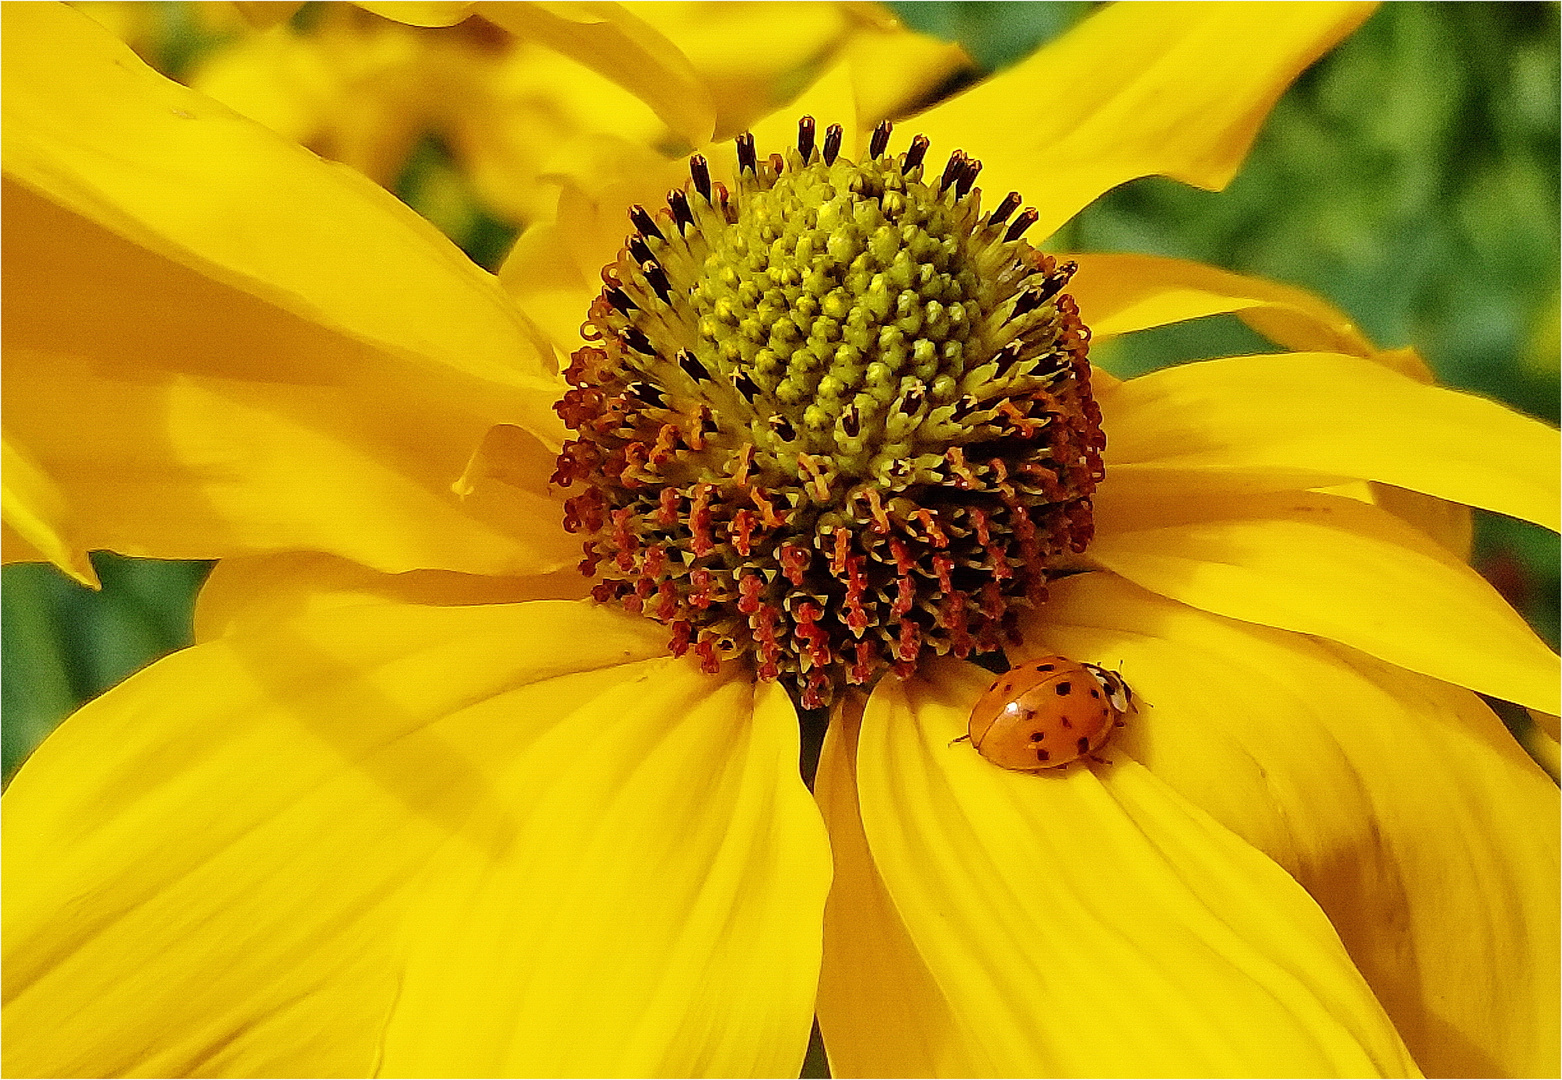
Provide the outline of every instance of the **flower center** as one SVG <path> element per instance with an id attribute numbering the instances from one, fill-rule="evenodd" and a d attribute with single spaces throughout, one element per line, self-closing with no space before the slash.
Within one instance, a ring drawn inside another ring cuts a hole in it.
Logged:
<path id="1" fill-rule="evenodd" d="M 1017 609 L 1044 601 L 1049 571 L 1092 538 L 1091 494 L 1102 475 L 1100 417 L 1090 391 L 1088 333 L 1064 287 L 1074 269 L 1034 250 L 1021 236 L 1037 217 L 1014 192 L 984 214 L 974 183 L 981 165 L 957 150 L 940 173 L 924 172 L 928 140 L 918 135 L 904 154 L 888 155 L 889 124 L 879 126 L 864 162 L 841 159 L 838 126 L 816 147 L 814 121 L 803 118 L 796 148 L 760 161 L 751 136 L 739 137 L 736 192 L 712 180 L 704 158 L 691 158 L 691 180 L 655 218 L 639 206 L 629 214 L 636 231 L 609 267 L 566 377 L 571 386 L 557 410 L 578 437 L 564 445 L 554 481 L 586 488 L 566 502 L 566 529 L 585 534 L 583 572 L 601 576 L 593 594 L 669 624 L 675 655 L 693 648 L 711 672 L 728 658 L 749 657 L 761 679 L 785 679 L 806 709 L 826 705 L 843 684 L 866 684 L 888 668 L 907 678 L 923 655 L 995 651 L 1014 635 Z"/>

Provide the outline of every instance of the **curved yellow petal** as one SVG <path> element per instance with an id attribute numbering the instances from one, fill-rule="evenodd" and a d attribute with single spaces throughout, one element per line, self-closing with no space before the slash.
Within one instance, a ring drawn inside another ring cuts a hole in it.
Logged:
<path id="1" fill-rule="evenodd" d="M 715 106 L 709 91 L 686 56 L 662 34 L 624 5 L 596 0 L 553 2 L 539 1 L 523 3 L 480 3 L 475 8 L 482 16 L 520 37 L 543 44 L 613 80 L 648 104 L 690 148 L 702 146 L 711 138 L 715 123 Z"/>
<path id="2" fill-rule="evenodd" d="M 471 15 L 474 4 L 460 0 L 356 0 L 356 6 L 386 18 L 425 28 L 439 28 L 451 26 L 463 21 Z"/>
<path id="3" fill-rule="evenodd" d="M 1211 490 L 1266 491 L 1321 487 L 1354 479 L 1370 479 L 1558 528 L 1557 431 L 1475 395 L 1424 385 L 1369 360 L 1340 354 L 1296 353 L 1221 359 L 1167 368 L 1098 392 L 1107 432 L 1107 483 L 1124 497 L 1130 492 L 1165 496 Z"/>
<path id="4" fill-rule="evenodd" d="M 327 549 L 391 571 L 431 565 L 484 573 L 557 566 L 556 507 L 543 475 L 505 504 L 463 503 L 450 489 L 485 430 L 500 420 L 524 425 L 547 444 L 563 435 L 550 406 L 560 388 L 531 328 L 494 282 L 404 206 L 350 171 L 328 165 L 148 69 L 88 20 L 64 7 L 42 4 L 5 8 L 5 324 L 7 433 L 57 486 L 75 518 L 78 545 L 167 557 L 210 557 L 283 548 Z"/>
<path id="5" fill-rule="evenodd" d="M 99 586 L 96 574 L 86 554 L 86 549 L 75 536 L 65 499 L 48 475 L 7 439 L 0 439 L 0 512 L 6 525 L 23 544 L 10 546 L 4 557 L 6 562 L 44 558 L 82 584 L 92 588 Z"/>
<path id="6" fill-rule="evenodd" d="M 729 139 L 795 96 L 830 63 L 864 18 L 857 4 L 828 2 L 708 3 L 697 0 L 636 5 L 636 13 L 668 38 L 689 58 L 716 105 L 715 139 Z"/>
<path id="7" fill-rule="evenodd" d="M 960 45 L 897 26 L 880 29 L 866 29 L 852 36 L 844 51 L 851 70 L 857 104 L 859 127 L 870 132 L 882 119 L 898 120 L 928 100 L 929 96 L 958 76 L 975 70 L 974 62 Z"/>
<path id="8" fill-rule="evenodd" d="M 1185 496 L 1164 500 L 1104 498 L 1098 506 L 1098 531 L 1089 558 L 1143 588 L 1216 614 L 1336 640 L 1389 662 L 1475 690 L 1551 712 L 1561 708 L 1558 659 L 1486 581 L 1439 544 L 1376 507 L 1338 496 L 1302 492 L 1261 496 Z"/>
<path id="9" fill-rule="evenodd" d="M 198 644 L 238 632 L 250 631 L 335 607 L 392 602 L 417 605 L 450 606 L 517 603 L 530 600 L 585 599 L 592 582 L 573 567 L 547 574 L 519 577 L 462 574 L 439 570 L 420 570 L 388 575 L 334 556 L 317 553 L 285 553 L 220 559 L 201 587 L 194 612 L 194 639 Z"/>
<path id="10" fill-rule="evenodd" d="M 13 1075 L 788 1075 L 800 1066 L 808 1036 L 830 859 L 817 811 L 797 776 L 797 723 L 785 696 L 734 673 L 714 678 L 664 654 L 665 630 L 645 620 L 570 601 L 450 608 L 381 604 L 328 610 L 186 650 L 149 668 L 68 719 L 22 770 L 5 796 L 6 1070 Z"/>
<path id="11" fill-rule="evenodd" d="M 988 763 L 965 744 L 951 745 L 992 676 L 973 665 L 944 661 L 929 665 L 911 683 L 881 680 L 865 710 L 856 757 L 862 819 L 874 862 L 915 946 L 965 1028 L 978 1034 L 990 1076 L 1229 1076 L 1418 1075 L 1396 1033 L 1315 904 L 1281 869 L 1125 756 L 1099 773 L 1081 767 L 1057 774 L 1015 774 Z"/>
<path id="12" fill-rule="evenodd" d="M 1068 285 L 1095 340 L 1187 320 L 1219 314 L 1234 314 L 1272 341 L 1288 350 L 1330 352 L 1375 358 L 1420 381 L 1431 382 L 1430 372 L 1412 350 L 1378 351 L 1348 315 L 1306 290 L 1228 271 L 1194 261 L 1140 254 L 1082 254 L 1070 256 L 1080 267 Z"/>
<path id="13" fill-rule="evenodd" d="M 1022 62 L 920 115 L 914 122 L 941 157 L 959 146 L 983 161 L 982 186 L 993 202 L 1018 189 L 1041 213 L 1035 236 L 1046 236 L 1105 191 L 1137 176 L 1164 175 L 1212 190 L 1222 188 L 1235 173 L 1273 103 L 1300 72 L 1356 27 L 1372 9 L 1370 4 L 1309 3 L 1123 4 L 1109 6 Z"/>
<path id="14" fill-rule="evenodd" d="M 835 869 L 824 917 L 824 953 L 816 1008 L 832 1076 L 891 1076 L 916 1077 L 985 1075 L 996 1067 L 983 1051 L 980 1033 L 965 1029 L 915 947 L 873 860 L 862 825 L 856 778 L 856 757 L 863 702 L 858 696 L 833 716 L 826 733 L 813 789 L 828 830 Z"/>
<path id="15" fill-rule="evenodd" d="M 1047 605 L 1024 627 L 1030 652 L 1056 652 L 1120 669 L 1141 699 L 1140 710 L 1107 748 L 1107 756 L 1128 755 L 1281 864 L 1321 904 L 1427 1076 L 1547 1076 L 1558 1071 L 1558 822 L 1556 789 L 1473 694 L 1307 638 L 1228 620 L 1152 595 L 1108 574 L 1095 573 L 1058 582 Z"/>

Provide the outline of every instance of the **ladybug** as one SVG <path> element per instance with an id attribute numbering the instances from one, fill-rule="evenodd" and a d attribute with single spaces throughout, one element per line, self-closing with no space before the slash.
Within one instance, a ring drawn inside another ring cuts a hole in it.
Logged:
<path id="1" fill-rule="evenodd" d="M 1119 674 L 1092 664 L 1073 661 L 1060 656 L 1045 656 L 1001 674 L 977 702 L 970 717 L 968 734 L 955 741 L 968 740 L 984 758 L 1001 767 L 1019 771 L 1038 771 L 1061 767 L 1085 757 L 1104 763 L 1096 754 L 1129 711 L 1137 711 L 1132 691 Z"/>

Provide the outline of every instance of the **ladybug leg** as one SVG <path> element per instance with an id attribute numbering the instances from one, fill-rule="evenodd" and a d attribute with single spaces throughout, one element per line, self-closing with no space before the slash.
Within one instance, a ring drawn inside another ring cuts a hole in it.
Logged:
<path id="1" fill-rule="evenodd" d="M 1114 764 L 1111 760 L 1103 758 L 1095 754 L 1088 755 L 1091 760 L 1099 764 L 1108 765 Z"/>
<path id="2" fill-rule="evenodd" d="M 951 747 L 960 742 L 970 742 L 970 734 L 966 734 L 951 740 L 948 745 Z"/>

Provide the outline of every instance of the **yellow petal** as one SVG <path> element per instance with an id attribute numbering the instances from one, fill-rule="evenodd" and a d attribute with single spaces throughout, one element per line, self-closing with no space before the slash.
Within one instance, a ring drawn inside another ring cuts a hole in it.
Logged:
<path id="1" fill-rule="evenodd" d="M 1556 789 L 1473 694 L 1302 637 L 1227 620 L 1149 594 L 1107 574 L 1086 574 L 1058 583 L 1044 609 L 1025 628 L 1028 648 L 1118 667 L 1144 703 L 1107 749 L 1107 756 L 1128 755 L 1288 869 L 1323 907 L 1427 1076 L 1549 1076 L 1558 1071 L 1558 826 Z"/>
<path id="2" fill-rule="evenodd" d="M 11 545 L 5 556 L 6 562 L 42 557 L 82 584 L 96 589 L 99 583 L 84 547 L 74 535 L 64 497 L 49 477 L 7 439 L 0 441 L 0 477 L 4 478 L 0 491 L 0 511 L 8 528 L 23 543 Z"/>
<path id="3" fill-rule="evenodd" d="M 1007 772 L 983 760 L 966 744 L 951 745 L 992 676 L 971 665 L 941 660 L 906 685 L 887 678 L 876 687 L 863 719 L 856 759 L 862 818 L 874 861 L 910 937 L 964 1029 L 981 1040 L 966 1060 L 988 1060 L 978 1074 L 1006 1076 L 1226 1076 L 1415 1075 L 1415 1067 L 1318 906 L 1281 869 L 1125 756 L 1109 767 L 1037 775 Z"/>
<path id="4" fill-rule="evenodd" d="M 348 170 L 332 167 L 152 72 L 88 20 L 64 7 L 40 4 L 5 8 L 5 319 L 8 433 L 60 490 L 75 518 L 78 544 L 167 557 L 208 557 L 289 547 L 328 549 L 390 571 L 431 565 L 486 572 L 532 568 L 558 556 L 545 477 L 503 508 L 464 506 L 449 489 L 485 430 L 500 420 L 524 425 L 550 443 L 563 434 L 550 407 L 560 388 L 528 325 L 494 282 L 405 207 Z"/>
<path id="5" fill-rule="evenodd" d="M 875 865 L 863 830 L 856 783 L 856 756 L 863 701 L 857 697 L 832 719 L 825 738 L 813 789 L 829 833 L 835 868 L 824 919 L 824 954 L 816 1009 L 833 1076 L 983 1076 L 995 1068 L 977 1033 L 964 1028 L 916 948 Z"/>
<path id="6" fill-rule="evenodd" d="M 1560 708 L 1558 659 L 1488 583 L 1447 550 L 1384 511 L 1356 501 L 1318 493 L 1283 493 L 1264 496 L 1185 496 L 1164 500 L 1103 498 L 1098 510 L 1098 533 L 1089 553 L 1092 560 L 1142 587 L 1206 611 L 1338 641 L 1398 665 L 1501 698 L 1553 712 Z"/>
<path id="7" fill-rule="evenodd" d="M 710 92 L 717 109 L 716 138 L 726 141 L 795 96 L 836 56 L 863 16 L 857 4 L 785 2 L 749 3 L 662 2 L 636 5 L 636 13 L 672 41 L 689 59 Z"/>
<path id="8" fill-rule="evenodd" d="M 1369 357 L 1377 351 L 1347 314 L 1303 289 L 1233 273 L 1193 261 L 1139 254 L 1086 254 L 1070 256 L 1080 267 L 1068 285 L 1095 340 L 1210 315 L 1234 313 L 1277 344 L 1294 351 L 1322 351 Z"/>
<path id="9" fill-rule="evenodd" d="M 817 811 L 798 778 L 796 719 L 784 695 L 735 675 L 714 678 L 665 655 L 665 631 L 647 620 L 571 602 L 444 608 L 384 604 L 327 611 L 187 650 L 153 666 L 71 717 L 22 770 L 6 795 L 6 1069 L 12 1075 L 795 1075 L 808 1037 L 829 857 Z"/>
<path id="10" fill-rule="evenodd" d="M 1273 103 L 1302 70 L 1357 26 L 1373 8 L 1366 4 L 1128 4 L 1109 6 L 1024 61 L 920 115 L 913 123 L 943 156 L 959 146 L 984 162 L 981 184 L 993 202 L 1018 189 L 1041 213 L 1036 237 L 1045 237 L 1103 192 L 1137 176 L 1164 175 L 1214 191 L 1231 180 Z"/>
<path id="11" fill-rule="evenodd" d="M 525 3 L 482 3 L 475 8 L 483 16 L 521 38 L 544 44 L 611 79 L 647 103 L 690 148 L 702 146 L 712 137 L 716 109 L 709 92 L 690 62 L 668 39 L 622 4 L 602 2 L 537 2 Z"/>
<path id="12" fill-rule="evenodd" d="M 1320 487 L 1353 479 L 1370 479 L 1532 521 L 1557 530 L 1559 513 L 1556 463 L 1559 453 L 1557 431 L 1475 395 L 1424 385 L 1369 360 L 1337 354 L 1298 353 L 1221 359 L 1164 369 L 1101 391 L 1098 395 L 1108 432 L 1107 483 L 1122 494 L 1169 495 L 1213 489 L 1257 491 Z"/>
<path id="13" fill-rule="evenodd" d="M 955 78 L 975 70 L 974 62 L 959 44 L 908 30 L 898 25 L 878 30 L 866 29 L 852 36 L 845 49 L 853 80 L 857 103 L 859 127 L 870 132 L 881 120 L 902 118 Z"/>
<path id="14" fill-rule="evenodd" d="M 1209 315 L 1232 313 L 1277 344 L 1295 351 L 1324 351 L 1367 357 L 1425 384 L 1436 381 L 1429 367 L 1414 349 L 1377 350 L 1345 313 L 1304 290 L 1186 260 L 1135 254 L 1089 254 L 1069 256 L 1081 267 L 1068 286 L 1096 340 Z"/>
<path id="15" fill-rule="evenodd" d="M 462 574 L 439 570 L 421 570 L 387 575 L 333 556 L 316 553 L 289 553 L 220 559 L 200 589 L 194 614 L 194 635 L 196 643 L 276 624 L 304 615 L 338 607 L 391 602 L 419 605 L 449 606 L 514 603 L 546 599 L 585 599 L 592 582 L 573 567 L 547 574 L 519 577 Z"/>
<path id="16" fill-rule="evenodd" d="M 357 6 L 386 18 L 421 27 L 436 28 L 452 26 L 465 20 L 472 12 L 473 4 L 456 0 L 359 0 Z"/>

